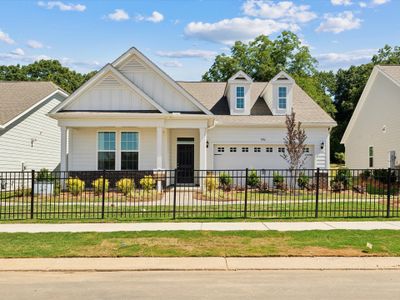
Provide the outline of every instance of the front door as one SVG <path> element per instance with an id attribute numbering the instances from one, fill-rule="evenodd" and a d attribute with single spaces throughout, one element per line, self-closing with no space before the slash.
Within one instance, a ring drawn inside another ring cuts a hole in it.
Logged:
<path id="1" fill-rule="evenodd" d="M 177 144 L 177 183 L 194 183 L 194 144 L 188 144 Z"/>

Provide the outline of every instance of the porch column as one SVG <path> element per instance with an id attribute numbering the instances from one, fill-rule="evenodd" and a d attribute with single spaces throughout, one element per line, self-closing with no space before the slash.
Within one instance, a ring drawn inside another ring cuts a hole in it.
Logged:
<path id="1" fill-rule="evenodd" d="M 207 141 L 207 129 L 205 128 L 201 128 L 199 129 L 200 137 L 200 145 L 199 156 L 200 154 L 199 161 L 199 166 L 200 170 L 206 170 L 207 168 L 207 149 L 206 145 Z"/>
<path id="2" fill-rule="evenodd" d="M 162 169 L 163 165 L 163 159 L 162 161 L 163 151 L 163 147 L 162 143 L 163 137 L 163 128 L 161 127 L 157 127 L 156 140 L 156 168 L 158 169 Z"/>
<path id="3" fill-rule="evenodd" d="M 61 129 L 61 148 L 60 155 L 61 153 L 60 162 L 60 170 L 63 171 L 67 171 L 67 128 L 64 126 L 62 126 Z"/>

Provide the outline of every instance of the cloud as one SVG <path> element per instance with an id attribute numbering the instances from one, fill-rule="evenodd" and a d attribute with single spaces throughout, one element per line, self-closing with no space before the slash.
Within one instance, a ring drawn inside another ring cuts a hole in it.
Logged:
<path id="1" fill-rule="evenodd" d="M 155 54 L 162 57 L 177 58 L 204 58 L 208 59 L 214 57 L 218 53 L 214 51 L 205 50 L 190 49 L 186 50 L 176 51 L 159 51 Z"/>
<path id="2" fill-rule="evenodd" d="M 314 12 L 310 11 L 310 5 L 297 5 L 290 1 L 282 1 L 275 3 L 271 1 L 267 0 L 248 0 L 243 4 L 242 8 L 245 15 L 253 17 L 257 17 L 265 19 L 278 19 L 293 22 L 305 23 L 310 21 L 316 18 L 317 16 Z"/>
<path id="3" fill-rule="evenodd" d="M 4 42 L 8 44 L 14 44 L 15 42 L 14 40 L 10 38 L 10 37 L 7 33 L 3 32 L 0 28 L 0 41 Z"/>
<path id="4" fill-rule="evenodd" d="M 165 61 L 167 62 L 163 62 L 162 65 L 166 67 L 175 68 L 179 68 L 183 67 L 183 64 L 181 62 L 175 61 Z"/>
<path id="5" fill-rule="evenodd" d="M 43 7 L 47 9 L 50 9 L 57 8 L 61 11 L 75 11 L 82 12 L 86 10 L 86 6 L 81 4 L 72 4 L 70 3 L 66 4 L 60 1 L 50 1 L 46 2 L 42 1 L 38 1 L 38 6 Z"/>
<path id="6" fill-rule="evenodd" d="M 129 16 L 127 12 L 126 12 L 122 9 L 115 9 L 114 12 L 107 15 L 107 18 L 114 21 L 124 21 L 129 19 Z"/>
<path id="7" fill-rule="evenodd" d="M 363 8 L 367 7 L 367 3 L 363 2 L 359 2 L 359 6 L 362 8 Z"/>
<path id="8" fill-rule="evenodd" d="M 346 11 L 336 15 L 328 14 L 324 14 L 324 21 L 320 23 L 319 27 L 315 30 L 318 32 L 332 32 L 336 34 L 348 30 L 356 29 L 360 28 L 362 20 L 354 17 L 353 13 L 350 11 Z"/>
<path id="9" fill-rule="evenodd" d="M 296 24 L 292 23 L 279 22 L 274 20 L 252 19 L 246 17 L 242 18 L 224 19 L 215 23 L 193 22 L 189 23 L 185 28 L 184 33 L 186 37 L 199 39 L 228 45 L 232 45 L 235 41 L 240 40 L 246 42 L 262 34 L 267 35 L 285 30 L 298 31 L 300 27 Z"/>
<path id="10" fill-rule="evenodd" d="M 382 5 L 387 3 L 391 1 L 389 0 L 372 0 L 371 3 L 373 5 Z"/>
<path id="11" fill-rule="evenodd" d="M 371 8 L 385 4 L 389 3 L 391 1 L 389 0 L 372 0 L 367 3 L 367 2 L 362 1 L 358 3 L 361 8 L 365 8 L 367 7 Z"/>
<path id="12" fill-rule="evenodd" d="M 34 40 L 28 40 L 27 42 L 27 46 L 34 49 L 40 49 L 44 47 L 44 46 L 41 42 Z"/>
<path id="13" fill-rule="evenodd" d="M 140 15 L 140 14 L 136 16 L 136 20 L 139 21 L 146 21 L 156 23 L 162 22 L 164 20 L 164 16 L 159 12 L 157 11 L 153 11 L 153 13 L 149 16 L 148 17 Z"/>
<path id="14" fill-rule="evenodd" d="M 334 68 L 345 67 L 354 64 L 364 63 L 369 62 L 373 55 L 376 54 L 378 49 L 361 49 L 345 52 L 332 52 L 320 54 L 315 55 L 319 62 L 321 67 L 326 69 L 327 68 Z"/>
<path id="15" fill-rule="evenodd" d="M 26 55 L 25 54 L 24 50 L 20 48 L 17 48 L 10 53 L 12 54 L 14 54 L 20 56 Z"/>
<path id="16" fill-rule="evenodd" d="M 331 4 L 335 6 L 341 6 L 339 5 L 348 6 L 353 4 L 351 0 L 331 0 Z"/>

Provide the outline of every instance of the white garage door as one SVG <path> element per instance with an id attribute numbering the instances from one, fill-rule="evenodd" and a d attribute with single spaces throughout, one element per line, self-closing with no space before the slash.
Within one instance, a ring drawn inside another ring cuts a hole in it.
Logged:
<path id="1" fill-rule="evenodd" d="M 214 145 L 214 169 L 218 170 L 229 169 L 243 169 L 247 168 L 252 169 L 283 169 L 287 168 L 287 164 L 281 156 L 281 152 L 284 148 L 284 146 L 248 145 L 221 145 Z M 303 168 L 313 168 L 314 162 L 313 153 L 313 149 L 311 146 L 306 148 L 306 152 L 305 154 L 306 160 Z"/>

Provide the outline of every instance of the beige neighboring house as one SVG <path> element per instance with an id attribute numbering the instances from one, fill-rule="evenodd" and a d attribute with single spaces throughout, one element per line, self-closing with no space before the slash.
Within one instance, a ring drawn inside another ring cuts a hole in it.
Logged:
<path id="1" fill-rule="evenodd" d="M 9 171 L 17 171 L 46 168 L 52 170 L 58 167 L 60 160 L 60 130 L 56 121 L 48 116 L 48 112 L 63 101 L 68 95 L 57 86 L 50 82 L 23 82 L 1 81 L 0 84 L 0 172 Z"/>
<path id="2" fill-rule="evenodd" d="M 241 71 L 232 76 L 227 82 L 185 82 L 175 81 L 139 51 L 133 47 L 111 63 L 102 68 L 97 74 L 53 110 L 50 115 L 57 120 L 61 130 L 62 143 L 61 154 L 61 170 L 133 170 L 178 169 L 178 183 L 193 183 L 193 170 L 217 169 L 272 168 L 287 168 L 287 163 L 280 157 L 284 149 L 283 140 L 286 134 L 285 115 L 294 110 L 307 132 L 306 168 L 329 168 L 329 142 L 330 130 L 336 124 L 294 81 L 287 73 L 281 72 L 269 82 L 254 82 L 248 75 Z"/>
<path id="3" fill-rule="evenodd" d="M 375 66 L 366 85 L 342 139 L 341 143 L 345 144 L 346 165 L 350 168 L 393 168 L 400 165 L 400 66 Z"/>

